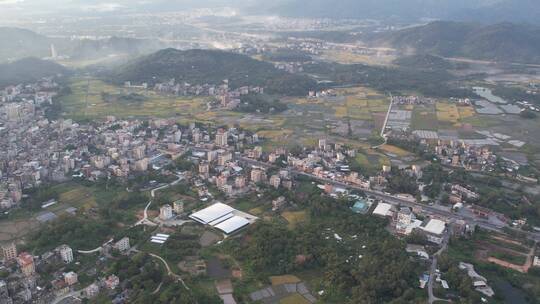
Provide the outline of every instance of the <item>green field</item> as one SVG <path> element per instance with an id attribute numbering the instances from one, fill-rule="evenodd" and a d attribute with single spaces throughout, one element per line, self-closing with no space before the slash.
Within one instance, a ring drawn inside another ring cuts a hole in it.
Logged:
<path id="1" fill-rule="evenodd" d="M 139 89 L 130 89 L 114 86 L 97 79 L 91 78 L 74 78 L 69 85 L 72 93 L 59 98 L 62 108 L 63 116 L 77 120 L 94 119 L 100 119 L 105 117 L 111 115 L 121 118 L 171 117 L 175 116 L 182 117 L 192 117 L 205 111 L 206 107 L 206 100 L 203 98 L 198 98 L 178 97 L 159 95 L 152 91 Z M 131 94 L 137 94 L 143 97 L 144 101 L 131 101 L 127 100 L 107 101 L 103 99 L 104 94 L 121 97 Z"/>

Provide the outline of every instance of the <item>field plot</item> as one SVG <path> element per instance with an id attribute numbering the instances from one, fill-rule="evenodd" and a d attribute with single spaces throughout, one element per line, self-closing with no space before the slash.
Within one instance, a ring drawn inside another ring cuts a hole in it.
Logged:
<path id="1" fill-rule="evenodd" d="M 282 213 L 282 217 L 286 219 L 289 224 L 291 228 L 295 227 L 296 225 L 307 220 L 307 215 L 306 211 L 286 211 Z"/>
<path id="2" fill-rule="evenodd" d="M 188 116 L 203 113 L 207 107 L 203 98 L 185 98 L 159 95 L 154 92 L 150 91 L 135 89 L 128 89 L 107 84 L 100 80 L 94 79 L 80 79 L 73 79 L 70 85 L 71 94 L 61 97 L 59 100 L 62 106 L 63 115 L 68 118 L 72 118 L 77 120 L 103 118 L 109 115 L 113 115 L 121 118 L 134 117 L 159 117 Z"/>
<path id="3" fill-rule="evenodd" d="M 482 260 L 490 262 L 506 268 L 512 269 L 526 274 L 531 266 L 534 250 L 528 246 L 520 242 L 503 237 L 505 236 L 490 235 L 484 240 L 480 240 L 476 242 L 477 249 L 476 253 L 476 257 Z"/>
<path id="4" fill-rule="evenodd" d="M 390 65 L 396 57 L 394 56 L 381 54 L 375 56 L 371 55 L 357 54 L 352 52 L 346 51 L 335 51 L 333 50 L 324 52 L 321 58 L 328 61 L 336 62 L 346 64 L 351 64 L 362 63 L 370 65 Z"/>
<path id="5" fill-rule="evenodd" d="M 436 131 L 438 128 L 438 121 L 437 117 L 436 112 L 433 106 L 415 106 L 412 113 L 411 128 L 414 130 L 427 130 Z"/>
<path id="6" fill-rule="evenodd" d="M 273 286 L 285 284 L 293 284 L 300 283 L 301 281 L 299 278 L 293 275 L 281 275 L 279 276 L 271 276 L 270 279 L 271 283 Z"/>
<path id="7" fill-rule="evenodd" d="M 456 105 L 447 103 L 437 102 L 436 105 L 436 109 L 437 117 L 440 122 L 445 122 L 453 124 L 459 123 L 458 122 L 460 118 L 459 112 Z"/>

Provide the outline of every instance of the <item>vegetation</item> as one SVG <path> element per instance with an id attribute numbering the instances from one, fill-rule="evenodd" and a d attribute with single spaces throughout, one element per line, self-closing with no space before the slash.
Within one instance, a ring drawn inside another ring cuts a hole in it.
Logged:
<path id="1" fill-rule="evenodd" d="M 500 97 L 506 100 L 514 102 L 521 101 L 528 101 L 535 104 L 540 105 L 540 95 L 536 94 L 537 95 L 528 94 L 526 90 L 518 87 L 514 87 L 499 85 L 492 90 L 492 94 Z"/>
<path id="2" fill-rule="evenodd" d="M 34 58 L 26 58 L 10 63 L 0 64 L 0 88 L 10 85 L 14 85 L 22 83 L 30 83 L 35 82 L 44 77 L 56 76 L 58 74 L 67 74 L 68 70 L 62 66 L 53 62 Z"/>
<path id="3" fill-rule="evenodd" d="M 322 77 L 327 77 L 336 85 L 360 85 L 372 87 L 380 91 L 385 92 L 400 93 L 401 91 L 414 90 L 428 96 L 439 97 L 469 97 L 472 93 L 468 90 L 462 89 L 451 83 L 457 79 L 446 71 L 434 71 L 395 67 L 384 67 L 370 66 L 359 64 L 347 64 L 316 63 L 305 66 L 305 72 L 318 75 Z"/>
<path id="4" fill-rule="evenodd" d="M 221 84 L 223 80 L 228 79 L 230 88 L 236 88 L 249 85 L 264 87 L 268 94 L 280 94 L 292 96 L 305 96 L 309 90 L 316 88 L 315 81 L 306 76 L 290 74 L 277 69 L 270 63 L 259 61 L 244 55 L 212 50 L 193 50 L 183 51 L 172 49 L 166 49 L 140 58 L 125 65 L 111 72 L 106 78 L 112 82 L 122 85 L 126 80 L 135 83 L 141 83 L 145 82 L 152 85 L 158 82 L 168 81 L 173 78 L 178 82 L 185 82 L 195 84 L 203 84 L 207 83 L 217 85 Z"/>
<path id="5" fill-rule="evenodd" d="M 540 55 L 537 51 L 540 47 L 540 39 L 537 28 L 533 26 L 505 23 L 486 25 L 445 21 L 438 21 L 422 26 L 414 27 L 383 34 L 375 38 L 376 44 L 389 44 L 399 49 L 413 49 L 420 54 L 429 54 L 447 57 L 462 57 L 483 60 L 509 62 L 536 63 L 540 62 Z"/>
<path id="6" fill-rule="evenodd" d="M 105 241 L 110 234 L 110 226 L 99 220 L 85 219 L 79 217 L 65 216 L 43 227 L 32 236 L 27 247 L 34 249 L 38 254 L 62 244 L 67 244 L 77 250 L 90 250 L 99 246 Z"/>
<path id="7" fill-rule="evenodd" d="M 162 268 L 148 254 L 140 253 L 130 258 L 128 257 L 123 257 L 113 263 L 108 272 L 117 274 L 122 282 L 127 282 L 126 287 L 134 292 L 130 295 L 130 303 L 136 303 L 140 304 L 147 303 L 171 303 L 188 304 L 192 303 L 209 304 L 217 304 L 223 302 L 215 295 L 209 294 L 198 288 L 193 288 L 189 291 L 184 289 L 176 282 L 165 274 Z M 157 295 L 153 293 L 161 282 L 162 284 L 160 291 Z"/>
<path id="8" fill-rule="evenodd" d="M 426 70 L 441 70 L 462 69 L 468 66 L 465 64 L 456 64 L 449 61 L 441 57 L 427 54 L 421 54 L 417 55 L 406 56 L 396 59 L 393 63 L 402 67 L 412 68 Z"/>
<path id="9" fill-rule="evenodd" d="M 253 112 L 262 113 L 279 113 L 287 110 L 287 104 L 281 102 L 277 99 L 272 99 L 268 96 L 257 94 L 249 94 L 241 97 L 241 102 L 239 106 L 235 110 L 240 112 L 255 113 Z"/>
<path id="10" fill-rule="evenodd" d="M 278 49 L 278 50 L 263 55 L 263 59 L 268 61 L 279 62 L 307 62 L 312 60 L 311 56 L 306 53 L 300 51 L 296 51 L 287 49 Z"/>

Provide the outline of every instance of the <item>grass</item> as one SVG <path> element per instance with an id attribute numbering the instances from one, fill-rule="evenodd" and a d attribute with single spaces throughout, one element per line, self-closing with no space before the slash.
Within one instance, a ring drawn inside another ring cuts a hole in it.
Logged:
<path id="1" fill-rule="evenodd" d="M 526 261 L 526 257 L 527 256 L 510 254 L 505 252 L 492 252 L 491 251 L 490 256 L 510 263 L 518 265 L 524 265 Z"/>
<path id="2" fill-rule="evenodd" d="M 400 157 L 403 157 L 411 155 L 411 153 L 405 150 L 398 147 L 387 144 L 386 144 L 379 147 L 382 151 L 396 155 Z"/>
<path id="3" fill-rule="evenodd" d="M 76 78 L 71 81 L 70 86 L 72 93 L 59 99 L 62 105 L 62 110 L 65 117 L 77 120 L 92 119 L 100 119 L 110 115 L 116 116 L 120 118 L 137 117 L 152 117 L 191 116 L 196 119 L 196 115 L 200 115 L 205 112 L 206 107 L 204 98 L 193 98 L 168 96 L 160 95 L 152 91 L 136 89 L 128 89 L 108 84 L 100 80 L 92 78 Z M 106 93 L 116 95 L 126 95 L 131 93 L 135 93 L 145 96 L 144 102 L 131 102 L 121 101 L 107 102 L 103 100 L 102 93 Z M 211 117 L 199 117 L 202 119 Z"/>
<path id="4" fill-rule="evenodd" d="M 293 275 L 282 275 L 280 276 L 271 276 L 270 279 L 271 283 L 273 286 L 285 284 L 291 284 L 300 283 L 301 281 L 299 278 Z"/>
<path id="5" fill-rule="evenodd" d="M 460 118 L 459 112 L 456 105 L 454 104 L 445 103 L 441 102 L 437 102 L 436 105 L 436 111 L 438 120 L 442 122 L 446 122 L 450 123 L 455 124 L 459 122 Z"/>
<path id="6" fill-rule="evenodd" d="M 279 304 L 309 304 L 311 303 L 307 300 L 301 295 L 297 293 L 294 293 L 280 300 Z"/>
<path id="7" fill-rule="evenodd" d="M 415 106 L 412 115 L 411 124 L 411 128 L 415 130 L 432 130 L 434 131 L 438 129 L 438 121 L 437 116 L 433 107 Z"/>
<path id="8" fill-rule="evenodd" d="M 283 218 L 285 218 L 289 224 L 289 227 L 292 228 L 296 227 L 296 225 L 307 220 L 307 212 L 305 211 L 286 211 L 281 214 Z"/>

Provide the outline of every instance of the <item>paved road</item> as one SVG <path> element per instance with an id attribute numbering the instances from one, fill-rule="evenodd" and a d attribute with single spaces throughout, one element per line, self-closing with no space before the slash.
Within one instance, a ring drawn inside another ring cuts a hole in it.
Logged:
<path id="1" fill-rule="evenodd" d="M 428 297 L 429 304 L 431 304 L 435 302 L 436 301 L 445 301 L 442 299 L 438 298 L 434 296 L 433 291 L 433 284 L 435 280 L 435 275 L 437 267 L 438 262 L 438 258 L 447 248 L 449 240 L 449 235 L 452 233 L 449 231 L 447 231 L 444 236 L 443 241 L 441 245 L 441 247 L 432 257 L 432 263 L 430 268 L 430 272 L 428 284 Z"/>
<path id="2" fill-rule="evenodd" d="M 177 175 L 177 179 L 174 181 L 168 184 L 155 188 L 150 191 L 151 197 L 144 210 L 143 214 L 143 218 L 133 225 L 134 226 L 143 225 L 155 226 L 159 225 L 155 223 L 148 219 L 148 214 L 147 212 L 155 197 L 155 192 L 169 187 L 178 184 L 184 177 L 180 175 Z"/>
<path id="3" fill-rule="evenodd" d="M 367 194 L 391 204 L 404 206 L 421 208 L 424 212 L 456 220 L 464 220 L 468 222 L 484 229 L 505 234 L 504 228 L 510 229 L 524 234 L 532 240 L 540 242 L 540 233 L 536 232 L 528 232 L 512 228 L 506 224 L 502 225 L 496 225 L 484 220 L 481 220 L 473 216 L 465 215 L 443 210 L 436 207 L 399 198 L 384 193 L 380 191 L 372 190 L 326 178 L 317 177 L 317 176 L 296 170 L 292 170 L 291 173 L 295 175 L 299 175 L 308 177 L 312 179 L 349 189 L 361 191 Z M 248 164 L 266 168 L 271 168 L 275 167 L 274 165 L 239 156 L 236 156 L 237 160 Z"/>

